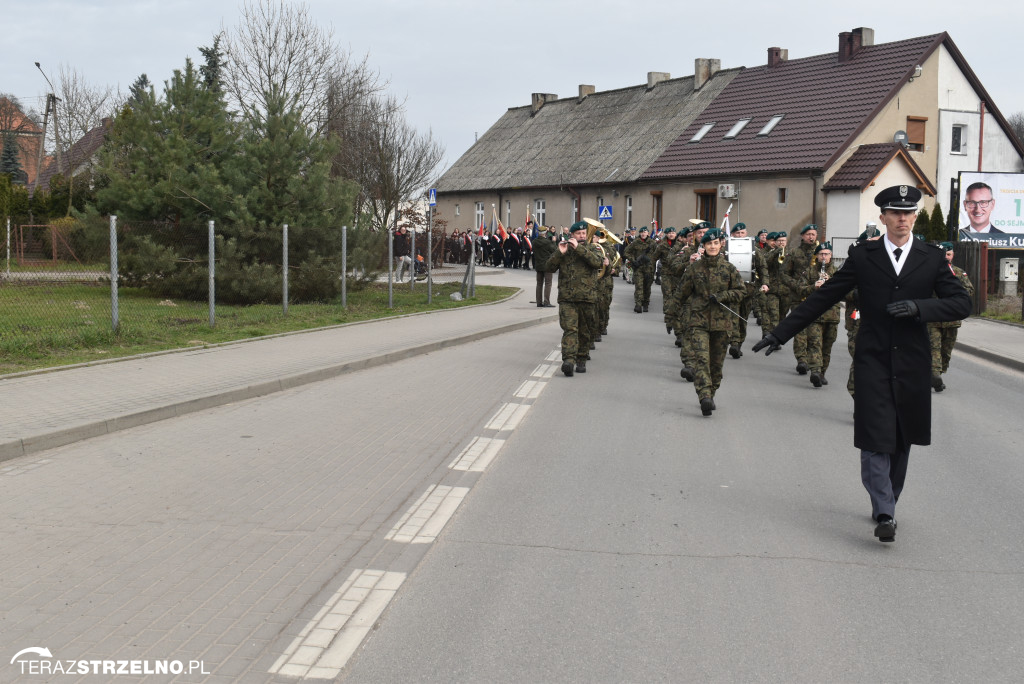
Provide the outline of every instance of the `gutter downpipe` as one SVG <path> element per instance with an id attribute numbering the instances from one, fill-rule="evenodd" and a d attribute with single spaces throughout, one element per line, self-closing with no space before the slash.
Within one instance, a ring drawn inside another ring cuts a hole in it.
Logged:
<path id="1" fill-rule="evenodd" d="M 985 101 L 980 101 L 980 115 L 979 138 L 979 143 L 978 172 L 981 172 L 983 167 L 982 165 L 983 153 L 984 129 L 985 107 Z"/>
<path id="2" fill-rule="evenodd" d="M 579 215 L 582 211 L 581 194 L 576 191 L 570 186 L 565 186 L 567 191 L 575 197 L 577 201 L 576 203 L 577 211 L 573 216 L 574 222 L 581 220 Z"/>

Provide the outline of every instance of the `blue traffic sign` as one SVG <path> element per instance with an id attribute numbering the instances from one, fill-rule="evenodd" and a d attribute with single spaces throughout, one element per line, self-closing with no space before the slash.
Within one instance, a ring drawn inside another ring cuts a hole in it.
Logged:
<path id="1" fill-rule="evenodd" d="M 428 204 L 432 207 L 436 206 L 436 189 L 430 189 L 428 196 Z"/>
<path id="2" fill-rule="evenodd" d="M 598 216 L 599 220 L 611 220 L 613 216 L 612 206 L 609 205 L 605 206 L 599 206 L 599 214 Z"/>

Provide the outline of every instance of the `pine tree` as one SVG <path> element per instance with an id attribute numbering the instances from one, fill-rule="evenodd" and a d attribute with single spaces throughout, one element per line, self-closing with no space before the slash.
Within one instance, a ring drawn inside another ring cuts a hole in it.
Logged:
<path id="1" fill-rule="evenodd" d="M 143 102 L 152 89 L 152 85 L 144 72 L 137 78 L 129 88 L 129 94 L 128 105 L 133 107 Z"/>
<path id="2" fill-rule="evenodd" d="M 948 236 L 940 205 L 937 201 L 931 213 L 929 224 L 929 232 L 925 235 L 928 240 L 936 242 L 941 242 L 946 240 Z"/>
<path id="3" fill-rule="evenodd" d="M 922 210 L 917 215 L 912 231 L 915 235 L 919 235 L 923 236 L 927 234 L 929 225 L 929 218 L 927 210 Z"/>
<path id="4" fill-rule="evenodd" d="M 222 74 L 224 67 L 224 54 L 220 47 L 220 43 L 222 38 L 222 34 L 218 34 L 214 38 L 213 44 L 209 47 L 200 47 L 198 48 L 204 59 L 204 64 L 200 66 L 200 74 L 203 76 L 205 87 L 213 92 L 218 93 L 222 92 Z"/>
<path id="5" fill-rule="evenodd" d="M 11 132 L 5 132 L 2 137 L 2 153 L 0 153 L 0 173 L 10 177 L 12 184 L 25 184 L 27 181 L 27 176 L 21 165 L 17 140 Z"/>

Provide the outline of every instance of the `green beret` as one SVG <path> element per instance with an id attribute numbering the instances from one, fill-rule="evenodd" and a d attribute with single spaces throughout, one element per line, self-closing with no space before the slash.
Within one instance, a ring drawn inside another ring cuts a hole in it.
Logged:
<path id="1" fill-rule="evenodd" d="M 787 232 L 785 231 L 778 231 L 776 234 L 776 239 L 783 238 L 787 237 Z"/>
<path id="2" fill-rule="evenodd" d="M 650 232 L 650 228 L 648 226 L 644 225 L 645 226 L 640 226 L 638 230 L 641 232 Z"/>
<path id="3" fill-rule="evenodd" d="M 665 234 L 670 233 L 678 233 L 677 229 L 674 227 L 669 227 L 664 230 Z"/>
<path id="4" fill-rule="evenodd" d="M 738 231 L 746 229 L 746 225 L 742 222 L 737 222 L 731 229 L 730 233 L 734 233 Z"/>
<path id="5" fill-rule="evenodd" d="M 774 231 L 772 231 L 767 233 L 767 237 L 766 239 L 770 240 L 774 240 L 778 238 L 778 233 Z"/>
<path id="6" fill-rule="evenodd" d="M 803 228 L 801 229 L 800 234 L 802 235 L 811 230 L 817 231 L 818 230 L 818 226 L 814 224 L 808 224 Z"/>
<path id="7" fill-rule="evenodd" d="M 765 229 L 762 229 L 758 231 L 757 235 L 760 236 L 761 234 L 765 234 L 766 235 L 770 233 Z"/>
<path id="8" fill-rule="evenodd" d="M 834 251 L 830 242 L 825 242 L 816 246 L 814 252 L 816 254 L 823 250 Z"/>
<path id="9" fill-rule="evenodd" d="M 878 228 L 874 227 L 869 230 L 863 231 L 858 237 L 858 241 L 865 241 L 871 238 L 879 236 L 881 234 Z"/>
<path id="10" fill-rule="evenodd" d="M 701 239 L 701 245 L 712 240 L 719 239 L 719 240 L 723 239 L 723 234 L 721 230 L 716 228 L 712 228 L 705 233 Z"/>
<path id="11" fill-rule="evenodd" d="M 943 242 L 939 243 L 939 246 L 943 248 L 946 251 L 953 251 L 954 247 L 953 243 L 946 241 L 947 242 Z"/>
<path id="12" fill-rule="evenodd" d="M 706 221 L 702 222 L 696 226 L 696 229 L 712 229 L 713 225 Z"/>
<path id="13" fill-rule="evenodd" d="M 588 224 L 584 221 L 578 221 L 570 226 L 570 232 L 575 232 L 578 230 L 584 230 L 588 229 Z"/>
<path id="14" fill-rule="evenodd" d="M 683 237 L 687 236 L 688 235 L 692 232 L 692 228 L 688 226 L 684 226 L 684 227 L 678 234 Z"/>

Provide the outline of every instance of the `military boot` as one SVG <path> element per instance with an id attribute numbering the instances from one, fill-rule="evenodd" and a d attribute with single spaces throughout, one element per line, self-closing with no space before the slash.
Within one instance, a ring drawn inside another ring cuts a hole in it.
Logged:
<path id="1" fill-rule="evenodd" d="M 816 371 L 812 371 L 810 374 L 810 381 L 812 385 L 816 388 L 820 388 L 823 384 L 822 380 L 822 376 Z"/>
<path id="2" fill-rule="evenodd" d="M 806 375 L 808 371 L 808 365 L 803 361 L 799 361 L 796 367 L 796 372 L 801 375 Z"/>
<path id="3" fill-rule="evenodd" d="M 573 363 L 570 361 L 563 361 L 561 368 L 564 375 L 568 377 L 572 377 L 574 370 Z"/>
<path id="4" fill-rule="evenodd" d="M 731 344 L 728 349 L 730 356 L 734 359 L 739 359 L 743 355 L 739 345 L 737 344 Z"/>
<path id="5" fill-rule="evenodd" d="M 695 373 L 693 369 L 685 365 L 680 371 L 680 375 L 684 380 L 688 382 L 692 382 L 695 377 Z"/>
<path id="6" fill-rule="evenodd" d="M 586 359 L 580 359 L 576 361 L 575 372 L 580 373 L 586 373 Z"/>
<path id="7" fill-rule="evenodd" d="M 634 312 L 637 313 L 642 313 L 642 307 L 640 304 L 636 304 L 634 308 Z"/>
<path id="8" fill-rule="evenodd" d="M 700 403 L 701 411 L 703 416 L 711 416 L 713 409 L 713 401 L 709 396 L 704 398 L 700 399 Z"/>
<path id="9" fill-rule="evenodd" d="M 933 375 L 931 383 L 933 389 L 937 392 L 942 392 L 946 387 L 940 375 Z"/>

